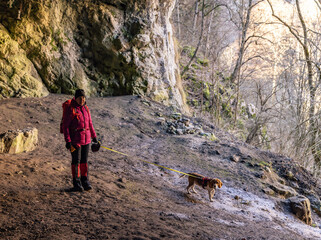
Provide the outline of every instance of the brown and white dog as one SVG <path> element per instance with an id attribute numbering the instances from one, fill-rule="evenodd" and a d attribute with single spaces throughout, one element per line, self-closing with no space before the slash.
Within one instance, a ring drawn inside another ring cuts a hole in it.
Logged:
<path id="1" fill-rule="evenodd" d="M 207 178 L 199 174 L 195 173 L 188 173 L 188 180 L 189 184 L 186 189 L 187 189 L 187 193 L 190 194 L 190 190 L 191 190 L 195 193 L 197 193 L 194 188 L 196 184 L 197 185 L 203 187 L 203 188 L 208 190 L 209 196 L 210 201 L 213 202 L 213 197 L 215 193 L 215 189 L 218 187 L 219 188 L 221 188 L 223 185 L 222 181 L 216 178 Z M 180 176 L 183 177 L 187 175 L 185 175 Z"/>

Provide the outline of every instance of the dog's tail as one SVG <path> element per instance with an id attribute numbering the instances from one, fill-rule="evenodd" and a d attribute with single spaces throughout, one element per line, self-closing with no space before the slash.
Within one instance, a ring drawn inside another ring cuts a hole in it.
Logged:
<path id="1" fill-rule="evenodd" d="M 184 174 L 179 177 L 182 178 L 186 176 L 186 174 Z"/>

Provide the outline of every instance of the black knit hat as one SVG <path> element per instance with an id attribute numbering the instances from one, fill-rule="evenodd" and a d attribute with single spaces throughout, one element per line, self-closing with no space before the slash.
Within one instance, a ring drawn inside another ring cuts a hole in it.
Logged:
<path id="1" fill-rule="evenodd" d="M 85 95 L 85 91 L 82 89 L 77 89 L 75 93 L 75 99 L 76 99 L 81 96 L 87 97 Z"/>

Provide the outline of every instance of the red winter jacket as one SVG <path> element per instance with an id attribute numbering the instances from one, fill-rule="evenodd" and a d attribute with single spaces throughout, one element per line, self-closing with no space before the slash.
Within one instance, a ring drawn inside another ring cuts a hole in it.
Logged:
<path id="1" fill-rule="evenodd" d="M 70 141 L 73 146 L 86 145 L 91 142 L 91 138 L 95 138 L 96 136 L 95 130 L 94 130 L 91 117 L 89 110 L 87 106 L 81 106 L 76 102 L 74 98 L 73 98 L 68 109 L 67 109 L 65 118 L 63 120 L 63 131 L 66 143 Z M 73 108 L 75 113 L 73 115 Z"/>

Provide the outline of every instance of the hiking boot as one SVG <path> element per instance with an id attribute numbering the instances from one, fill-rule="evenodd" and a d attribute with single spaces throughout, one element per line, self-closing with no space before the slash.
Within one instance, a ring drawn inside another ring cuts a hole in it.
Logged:
<path id="1" fill-rule="evenodd" d="M 81 183 L 79 179 L 73 178 L 73 188 L 71 190 L 74 192 L 82 192 L 83 190 L 83 186 L 82 188 Z"/>
<path id="2" fill-rule="evenodd" d="M 83 187 L 85 191 L 88 191 L 92 189 L 92 187 L 90 183 L 89 182 L 88 177 L 84 176 L 81 177 L 81 182 Z"/>

